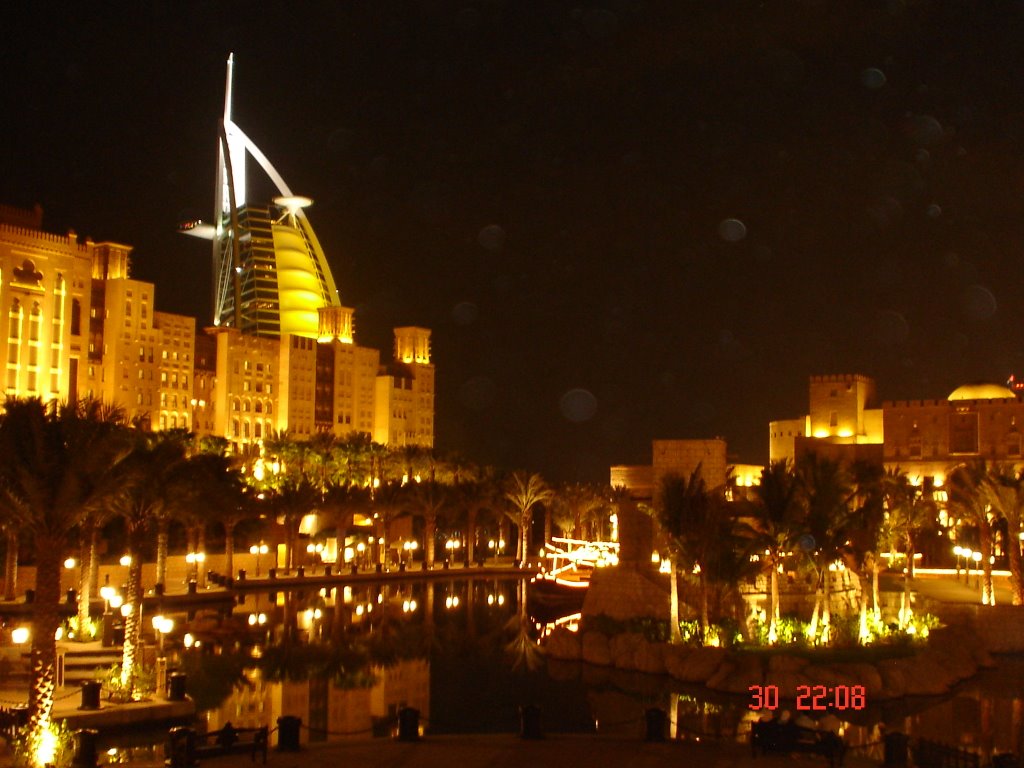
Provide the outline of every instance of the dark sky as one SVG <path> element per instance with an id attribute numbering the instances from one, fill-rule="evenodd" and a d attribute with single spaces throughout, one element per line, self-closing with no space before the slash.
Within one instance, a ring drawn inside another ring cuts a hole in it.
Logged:
<path id="1" fill-rule="evenodd" d="M 210 257 L 206 244 L 174 233 L 178 222 L 212 212 L 216 137 L 227 52 L 236 54 L 235 120 L 267 154 L 295 192 L 315 199 L 309 214 L 332 265 L 343 302 L 357 308 L 357 342 L 390 351 L 393 325 L 431 326 L 438 377 L 437 444 L 481 461 L 539 470 L 552 479 L 606 480 L 609 464 L 649 462 L 651 439 L 724 436 L 738 461 L 767 459 L 767 421 L 805 413 L 808 375 L 854 371 L 876 376 L 883 399 L 943 397 L 959 383 L 1024 373 L 1020 254 L 1024 231 L 1024 3 L 995 0 L 825 0 L 672 2 L 472 0 L 454 3 L 363 0 L 325 3 L 25 3 L 4 5 L 5 40 L 0 49 L 0 202 L 45 208 L 44 228 L 133 244 L 135 275 L 156 282 L 158 307 L 209 319 Z"/>

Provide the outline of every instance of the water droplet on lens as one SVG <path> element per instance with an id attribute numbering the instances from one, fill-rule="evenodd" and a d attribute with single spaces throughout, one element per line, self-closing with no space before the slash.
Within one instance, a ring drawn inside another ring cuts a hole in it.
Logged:
<path id="1" fill-rule="evenodd" d="M 487 250 L 492 251 L 498 250 L 503 246 L 505 239 L 505 232 L 503 228 L 496 224 L 491 224 L 481 229 L 478 235 L 478 243 Z"/>
<path id="2" fill-rule="evenodd" d="M 903 344 L 909 337 L 909 327 L 905 318 L 901 313 L 891 310 L 883 310 L 876 313 L 874 323 L 876 337 L 879 343 L 889 346 Z"/>
<path id="3" fill-rule="evenodd" d="M 727 242 L 738 242 L 742 240 L 746 237 L 747 231 L 746 227 L 742 221 L 734 218 L 724 219 L 719 225 L 718 232 L 720 237 Z"/>
<path id="4" fill-rule="evenodd" d="M 989 289 L 980 285 L 972 285 L 965 290 L 962 300 L 963 312 L 968 319 L 974 321 L 982 321 L 987 320 L 993 316 L 997 310 L 998 305 L 995 297 Z"/>
<path id="5" fill-rule="evenodd" d="M 559 400 L 559 408 L 562 415 L 568 420 L 575 423 L 579 423 L 590 420 L 596 412 L 597 406 L 597 399 L 592 393 L 585 389 L 578 388 L 567 391 Z"/>
<path id="6" fill-rule="evenodd" d="M 798 539 L 798 545 L 804 552 L 812 552 L 815 548 L 816 540 L 811 534 L 805 534 Z"/>
<path id="7" fill-rule="evenodd" d="M 471 325 L 476 321 L 478 314 L 478 309 L 475 303 L 467 301 L 463 301 L 456 305 L 452 311 L 452 318 L 455 323 L 459 325 Z"/>
<path id="8" fill-rule="evenodd" d="M 872 67 L 863 70 L 861 73 L 861 81 L 864 86 L 872 90 L 882 88 L 886 83 L 886 77 L 883 71 L 877 68 Z"/>
<path id="9" fill-rule="evenodd" d="M 937 204 L 933 203 L 928 206 L 926 210 L 926 214 L 929 218 L 936 219 L 940 217 L 942 213 L 941 207 Z"/>

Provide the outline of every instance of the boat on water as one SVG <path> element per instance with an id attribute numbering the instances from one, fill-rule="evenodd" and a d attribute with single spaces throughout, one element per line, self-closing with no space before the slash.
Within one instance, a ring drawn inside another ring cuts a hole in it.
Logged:
<path id="1" fill-rule="evenodd" d="M 576 613 L 581 610 L 590 579 L 595 569 L 617 564 L 619 544 L 613 541 L 593 541 L 564 538 L 553 538 L 542 550 L 542 563 L 540 571 L 532 579 L 528 586 L 528 599 L 535 614 L 542 614 L 563 616 L 567 613 Z"/>

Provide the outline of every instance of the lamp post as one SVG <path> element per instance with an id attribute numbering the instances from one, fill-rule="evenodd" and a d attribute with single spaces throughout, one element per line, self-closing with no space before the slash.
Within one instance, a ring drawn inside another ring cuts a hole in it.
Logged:
<path id="1" fill-rule="evenodd" d="M 189 580 L 199 582 L 199 571 L 201 564 L 205 562 L 205 552 L 188 552 L 185 558 L 186 562 L 189 566 Z"/>
<path id="2" fill-rule="evenodd" d="M 249 553 L 256 556 L 256 576 L 260 577 L 260 561 L 261 555 L 267 554 L 269 550 L 266 544 L 261 542 L 259 545 L 252 545 L 249 549 Z"/>
<path id="3" fill-rule="evenodd" d="M 983 554 L 979 551 L 975 551 L 971 553 L 971 557 L 974 561 L 977 572 L 977 577 L 976 586 L 980 589 L 982 580 L 981 578 L 982 568 L 980 562 Z"/>
<path id="4" fill-rule="evenodd" d="M 958 582 L 960 577 L 961 565 L 961 558 L 963 555 L 963 548 L 958 545 L 953 547 L 953 552 L 955 557 L 956 579 Z"/>

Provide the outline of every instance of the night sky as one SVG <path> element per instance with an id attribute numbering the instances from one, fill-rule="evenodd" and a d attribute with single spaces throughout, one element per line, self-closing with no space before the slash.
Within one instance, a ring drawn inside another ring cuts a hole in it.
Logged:
<path id="1" fill-rule="evenodd" d="M 357 342 L 390 352 L 393 325 L 430 326 L 438 375 L 437 444 L 479 461 L 540 471 L 551 479 L 605 480 L 611 463 L 649 463 L 651 439 L 725 436 L 736 461 L 766 461 L 769 419 L 805 414 L 809 374 L 859 372 L 876 377 L 882 399 L 943 397 L 960 383 L 1024 374 L 1024 289 L 1020 275 L 1024 219 L 1024 3 L 995 0 L 834 0 L 657 2 L 465 0 L 459 3 L 362 1 L 324 3 L 5 3 L 5 40 L 0 49 L 0 203 L 44 206 L 44 229 L 132 244 L 135 276 L 157 283 L 157 307 L 210 320 L 210 246 L 174 232 L 183 219 L 212 217 L 217 122 L 222 109 L 225 58 L 235 52 L 235 120 L 266 153 L 296 193 L 315 199 L 309 215 L 330 260 L 343 303 L 356 307 Z"/>

